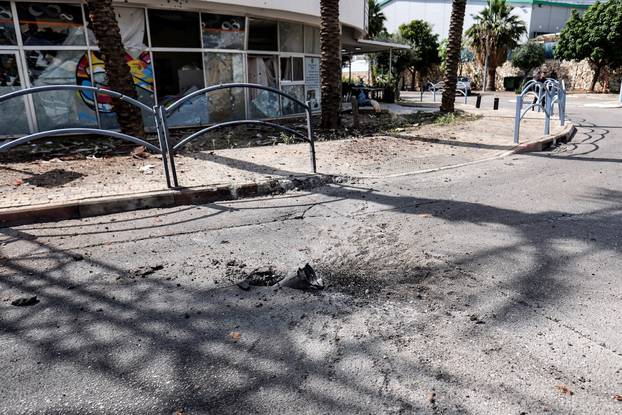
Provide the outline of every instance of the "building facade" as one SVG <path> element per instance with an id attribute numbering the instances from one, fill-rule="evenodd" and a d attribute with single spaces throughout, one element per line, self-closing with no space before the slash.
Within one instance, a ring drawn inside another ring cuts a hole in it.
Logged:
<path id="1" fill-rule="evenodd" d="M 320 107 L 319 44 L 320 9 L 318 0 L 284 0 L 164 1 L 144 0 L 139 4 L 118 0 L 115 10 L 133 79 L 140 100 L 150 106 L 171 102 L 184 95 L 207 86 L 233 82 L 250 82 L 277 88 L 304 101 L 310 101 L 316 110 Z M 49 2 L 0 1 L 0 95 L 21 88 L 57 84 L 106 86 L 107 82 L 104 66 L 94 37 L 89 28 L 87 7 L 78 0 Z M 34 94 L 0 104 L 0 136 L 11 136 L 52 129 L 78 126 L 110 128 L 118 127 L 110 100 L 106 96 L 63 91 Z M 200 96 L 181 107 L 170 119 L 171 126 L 193 126 L 244 118 L 273 118 L 302 112 L 292 101 L 279 99 L 267 91 L 234 89 Z M 352 45 L 365 36 L 367 16 L 367 0 L 341 0 L 342 45 Z M 152 126 L 153 120 L 145 116 L 146 126 Z"/>
<path id="2" fill-rule="evenodd" d="M 562 2 L 542 0 L 508 0 L 509 4 L 514 7 L 513 13 L 520 17 L 526 25 L 529 38 L 544 34 L 559 32 L 571 15 L 572 9 L 582 12 L 596 0 L 566 0 Z M 415 19 L 424 20 L 430 23 L 434 32 L 438 34 L 440 39 L 445 39 L 448 35 L 452 4 L 451 0 L 381 0 L 380 4 L 387 19 L 385 26 L 390 33 L 396 32 L 401 24 L 407 23 Z M 474 22 L 473 15 L 477 14 L 486 7 L 487 2 L 483 0 L 468 0 L 466 7 L 464 30 L 468 29 Z"/>

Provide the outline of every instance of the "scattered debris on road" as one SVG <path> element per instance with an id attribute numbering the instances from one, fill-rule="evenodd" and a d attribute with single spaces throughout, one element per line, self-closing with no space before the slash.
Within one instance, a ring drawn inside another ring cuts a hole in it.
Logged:
<path id="1" fill-rule="evenodd" d="M 139 171 L 144 174 L 147 175 L 152 175 L 154 172 L 155 165 L 148 164 L 139 168 Z"/>
<path id="2" fill-rule="evenodd" d="M 323 280 L 318 276 L 313 268 L 307 263 L 304 267 L 298 269 L 295 275 L 290 276 L 279 283 L 279 287 L 286 287 L 304 290 L 320 290 L 324 288 Z"/>
<path id="3" fill-rule="evenodd" d="M 559 384 L 555 386 L 561 393 L 562 393 L 569 396 L 572 396 L 574 393 L 569 387 L 563 384 Z"/>
<path id="4" fill-rule="evenodd" d="M 241 333 L 239 332 L 233 331 L 228 334 L 228 335 L 232 340 L 236 342 L 240 340 L 241 338 Z"/>
<path id="5" fill-rule="evenodd" d="M 31 306 L 35 305 L 40 302 L 39 301 L 37 297 L 38 296 L 33 296 L 29 297 L 25 297 L 19 298 L 10 303 L 14 306 Z"/>
<path id="6" fill-rule="evenodd" d="M 272 266 L 266 266 L 254 269 L 245 279 L 236 285 L 241 289 L 247 292 L 253 286 L 275 286 L 279 288 L 285 287 L 303 290 L 319 290 L 324 288 L 323 280 L 318 276 L 313 268 L 308 263 L 303 268 L 299 268 L 294 272 L 286 276 L 279 272 Z"/>

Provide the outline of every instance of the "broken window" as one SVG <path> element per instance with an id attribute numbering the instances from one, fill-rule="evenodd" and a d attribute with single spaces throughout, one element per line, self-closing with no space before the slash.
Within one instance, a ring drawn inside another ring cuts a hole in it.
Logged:
<path id="1" fill-rule="evenodd" d="M 244 49 L 245 33 L 245 18 L 240 16 L 220 15 L 201 13 L 203 40 L 203 47 L 213 49 Z"/>
<path id="2" fill-rule="evenodd" d="M 157 90 L 158 102 L 163 105 L 167 105 L 179 99 L 183 96 L 204 88 L 204 78 L 202 60 L 202 54 L 193 52 L 153 52 L 155 75 L 155 83 Z M 208 120 L 207 113 L 207 98 L 203 94 L 186 102 L 177 110 L 170 115 L 169 122 L 170 126 L 189 126 L 199 124 L 206 124 Z"/>
<path id="3" fill-rule="evenodd" d="M 25 103 L 24 98 L 15 98 L 0 103 L 0 136 L 4 136 L 24 134 L 28 132 L 28 124 L 25 115 Z M 0 54 L 0 96 L 21 89 L 22 83 L 19 74 L 17 63 L 16 54 L 12 53 Z"/>
<path id="4" fill-rule="evenodd" d="M 244 82 L 245 77 L 244 70 L 244 58 L 242 54 L 236 53 L 212 53 L 206 52 L 204 55 L 204 64 L 207 80 L 207 86 L 237 82 L 239 83 Z M 212 123 L 236 120 L 240 120 L 245 118 L 245 92 L 243 88 L 232 88 L 215 91 L 208 94 L 208 102 L 209 122 Z"/>
<path id="5" fill-rule="evenodd" d="M 283 115 L 301 114 L 305 111 L 303 107 L 296 102 L 292 100 L 282 96 L 282 111 Z M 305 92 L 304 85 L 282 85 L 282 91 L 296 98 L 302 102 L 304 102 L 305 98 Z"/>
<path id="6" fill-rule="evenodd" d="M 189 12 L 183 12 L 167 10 L 158 10 L 148 9 L 148 15 L 152 48 L 154 47 L 201 48 L 201 43 L 200 30 L 199 13 Z"/>
<path id="7" fill-rule="evenodd" d="M 302 53 L 304 44 L 303 43 L 303 25 L 299 24 L 284 22 L 279 22 L 279 29 L 280 43 L 281 51 L 286 52 L 291 52 Z"/>
<path id="8" fill-rule="evenodd" d="M 34 108 L 40 131 L 45 130 L 78 126 L 83 127 L 97 125 L 97 119 L 94 111 L 85 96 L 74 91 L 52 91 L 33 94 Z M 83 78 L 89 79 L 89 74 L 85 72 L 89 66 L 89 60 L 87 51 L 60 50 L 56 51 L 46 50 L 27 50 L 26 55 L 29 76 L 32 86 L 38 86 L 59 84 L 64 85 L 72 85 L 81 84 L 78 79 Z"/>
<path id="9" fill-rule="evenodd" d="M 35 45 L 39 46 L 60 45 L 86 45 L 85 30 L 81 6 L 77 4 L 27 3 L 16 2 L 19 21 L 20 29 L 24 45 Z"/>
<path id="10" fill-rule="evenodd" d="M 14 25 L 12 12 L 10 3 L 2 1 L 0 4 L 0 45 L 15 45 L 17 44 Z"/>
<path id="11" fill-rule="evenodd" d="M 298 81 L 304 81 L 303 57 L 280 57 L 281 69 L 281 80 L 293 82 Z"/>
<path id="12" fill-rule="evenodd" d="M 249 19 L 249 29 L 248 50 L 257 51 L 278 51 L 278 26 L 276 21 L 263 20 L 257 19 Z"/>
<path id="13" fill-rule="evenodd" d="M 274 88 L 278 88 L 277 79 L 277 60 L 275 56 L 262 56 L 248 55 L 248 79 L 250 83 L 258 84 Z M 256 89 L 249 89 L 249 116 L 254 119 L 259 118 L 273 118 L 280 116 L 280 99 L 278 94 L 268 91 Z"/>

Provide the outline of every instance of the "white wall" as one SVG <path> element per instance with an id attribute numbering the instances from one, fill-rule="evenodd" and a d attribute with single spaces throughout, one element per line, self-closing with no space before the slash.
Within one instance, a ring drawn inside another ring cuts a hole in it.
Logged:
<path id="1" fill-rule="evenodd" d="M 414 19 L 425 20 L 431 24 L 433 31 L 439 35 L 439 39 L 442 40 L 448 36 L 452 5 L 450 0 L 395 0 L 383 8 L 383 12 L 387 19 L 385 26 L 390 33 L 395 33 L 401 24 L 407 23 Z M 486 1 L 482 0 L 469 0 L 466 7 L 465 20 L 463 26 L 465 30 L 472 26 L 474 20 L 472 16 L 478 14 L 486 5 Z M 525 23 L 528 27 L 531 20 L 531 5 L 526 4 L 515 5 L 513 13 L 519 16 Z"/>
<path id="2" fill-rule="evenodd" d="M 571 12 L 570 8 L 541 5 L 534 5 L 531 19 L 530 32 L 530 37 L 543 33 L 556 33 L 560 32 L 567 20 L 570 18 Z"/>
<path id="3" fill-rule="evenodd" d="M 181 2 L 166 0 L 142 0 L 144 4 L 157 7 L 168 8 L 209 10 L 218 13 L 234 12 L 240 14 L 262 16 L 299 21 L 319 25 L 320 8 L 318 0 L 192 0 Z M 353 27 L 360 31 L 365 29 L 365 6 L 368 0 L 340 0 L 340 19 L 343 24 Z M 125 0 L 114 0 L 121 2 Z"/>

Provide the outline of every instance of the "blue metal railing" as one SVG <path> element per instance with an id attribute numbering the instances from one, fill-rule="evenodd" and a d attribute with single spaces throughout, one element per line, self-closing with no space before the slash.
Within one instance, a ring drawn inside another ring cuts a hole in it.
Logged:
<path id="1" fill-rule="evenodd" d="M 565 125 L 566 90 L 564 81 L 560 81 L 553 79 L 547 79 L 543 82 L 532 80 L 526 83 L 521 92 L 516 98 L 515 120 L 514 133 L 514 143 L 519 144 L 520 126 L 520 122 L 529 110 L 537 109 L 538 112 L 543 111 L 545 115 L 544 134 L 550 134 L 551 117 L 554 113 L 554 103 L 558 104 L 559 117 L 561 126 Z M 531 95 L 535 96 L 533 100 L 527 107 L 523 109 L 525 98 Z"/>

